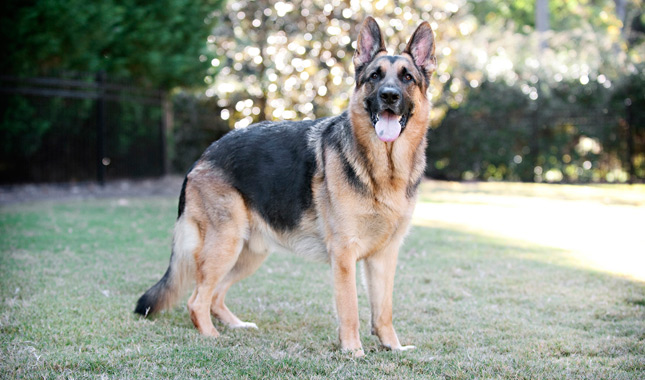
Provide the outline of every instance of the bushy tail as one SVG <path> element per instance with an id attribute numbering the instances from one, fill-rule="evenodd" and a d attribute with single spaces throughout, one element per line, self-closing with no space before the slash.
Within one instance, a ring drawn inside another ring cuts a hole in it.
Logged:
<path id="1" fill-rule="evenodd" d="M 146 317 L 162 310 L 173 306 L 177 299 L 178 293 L 176 290 L 177 287 L 172 285 L 172 264 L 170 265 L 161 280 L 143 294 L 139 299 L 134 312 Z"/>
<path id="2" fill-rule="evenodd" d="M 193 222 L 189 221 L 183 212 L 185 192 L 185 181 L 180 198 L 180 202 L 179 217 L 176 223 L 174 232 L 172 253 L 168 269 L 160 280 L 140 297 L 135 308 L 135 312 L 146 317 L 160 311 L 174 306 L 184 293 L 194 278 L 195 267 L 194 256 L 194 252 L 199 245 L 200 236 L 197 227 Z"/>

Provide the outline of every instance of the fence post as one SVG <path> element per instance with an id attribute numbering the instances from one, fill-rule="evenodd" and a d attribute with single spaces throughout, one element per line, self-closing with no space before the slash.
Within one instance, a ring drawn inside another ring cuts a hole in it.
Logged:
<path id="1" fill-rule="evenodd" d="M 629 184 L 633 184 L 635 180 L 635 172 L 633 156 L 634 156 L 634 132 L 633 119 L 632 100 L 629 98 L 625 98 L 626 125 L 627 133 L 626 140 L 627 138 L 627 168 L 629 177 L 628 182 Z"/>
<path id="2" fill-rule="evenodd" d="M 96 135 L 97 133 L 96 141 L 97 145 L 96 154 L 97 176 L 97 180 L 100 185 L 103 186 L 105 182 L 106 166 L 103 161 L 105 157 L 106 136 L 105 103 L 105 98 L 104 94 L 105 90 L 105 77 L 106 75 L 104 71 L 99 71 L 96 76 L 96 82 L 98 86 L 98 95 L 96 101 Z"/>

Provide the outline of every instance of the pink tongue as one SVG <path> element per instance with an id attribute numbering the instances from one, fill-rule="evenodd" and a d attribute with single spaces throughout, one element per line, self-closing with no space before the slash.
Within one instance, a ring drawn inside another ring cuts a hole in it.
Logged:
<path id="1" fill-rule="evenodd" d="M 380 114 L 379 119 L 375 125 L 375 129 L 378 137 L 381 141 L 389 142 L 393 141 L 397 139 L 401 131 L 401 126 L 396 115 L 388 111 L 384 111 L 384 112 Z"/>

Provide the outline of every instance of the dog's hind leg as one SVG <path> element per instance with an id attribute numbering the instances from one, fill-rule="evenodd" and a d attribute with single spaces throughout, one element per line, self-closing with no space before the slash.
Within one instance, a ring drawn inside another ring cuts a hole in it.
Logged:
<path id="1" fill-rule="evenodd" d="M 218 180 L 215 176 L 209 178 L 205 175 L 195 178 L 194 193 L 190 183 L 186 191 L 190 190 L 193 196 L 189 199 L 192 204 L 187 206 L 199 213 L 201 230 L 204 237 L 204 241 L 201 251 L 197 253 L 195 258 L 196 266 L 195 277 L 197 287 L 187 303 L 191 319 L 199 332 L 205 335 L 217 337 L 219 335 L 212 322 L 210 313 L 211 305 L 217 286 L 227 275 L 235 265 L 243 248 L 248 229 L 248 220 L 246 207 L 242 198 L 234 189 Z"/>
<path id="2" fill-rule="evenodd" d="M 265 252 L 257 252 L 251 251 L 248 247 L 244 247 L 234 266 L 216 287 L 211 306 L 211 313 L 222 322 L 233 328 L 257 328 L 256 323 L 246 322 L 241 320 L 229 310 L 225 303 L 226 294 L 229 288 L 237 282 L 249 276 L 257 270 L 264 261 L 268 254 Z"/>
<path id="3" fill-rule="evenodd" d="M 227 274 L 235 264 L 240 254 L 242 243 L 242 236 L 234 233 L 218 231 L 218 232 L 207 231 L 205 239 L 204 247 L 199 255 L 196 276 L 196 288 L 188 303 L 191 319 L 198 330 L 204 335 L 217 337 L 219 335 L 212 322 L 210 316 L 210 309 L 213 295 L 218 284 Z"/>

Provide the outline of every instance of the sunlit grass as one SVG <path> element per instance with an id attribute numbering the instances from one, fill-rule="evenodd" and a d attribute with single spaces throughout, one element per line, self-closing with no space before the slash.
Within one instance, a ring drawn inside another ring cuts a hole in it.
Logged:
<path id="1" fill-rule="evenodd" d="M 642 379 L 645 374 L 645 283 L 601 270 L 577 258 L 567 246 L 557 247 L 569 235 L 577 245 L 586 239 L 601 241 L 598 231 L 621 232 L 626 225 L 598 220 L 598 227 L 582 237 L 583 227 L 571 226 L 560 236 L 557 230 L 571 224 L 594 225 L 584 211 L 607 218 L 616 213 L 643 207 L 637 199 L 626 202 L 616 193 L 632 189 L 599 188 L 605 196 L 579 199 L 584 189 L 546 186 L 490 184 L 467 185 L 424 182 L 416 222 L 401 252 L 395 287 L 395 324 L 402 343 L 417 345 L 417 349 L 400 355 L 381 350 L 375 337 L 369 335 L 369 314 L 364 289 L 359 290 L 362 341 L 368 356 L 356 362 L 339 351 L 328 266 L 292 255 L 274 254 L 256 274 L 232 289 L 226 302 L 243 319 L 258 323 L 259 331 L 230 330 L 216 323 L 222 334 L 217 340 L 200 337 L 193 328 L 184 304 L 149 321 L 134 316 L 132 312 L 137 297 L 161 276 L 167 265 L 176 200 L 164 198 L 135 198 L 17 204 L 0 208 L 0 378 L 58 378 L 366 378 L 454 378 L 581 378 Z M 628 245 L 624 244 L 611 250 L 615 254 Z"/>
<path id="2" fill-rule="evenodd" d="M 415 224 L 430 226 L 449 226 L 512 240 L 520 240 L 563 250 L 573 265 L 623 275 L 645 281 L 645 235 L 643 231 L 643 219 L 645 215 L 645 186 L 611 185 L 559 185 L 508 183 L 474 183 L 426 182 L 423 186 L 421 201 L 416 210 Z M 548 255 L 543 259 L 551 260 Z"/>

